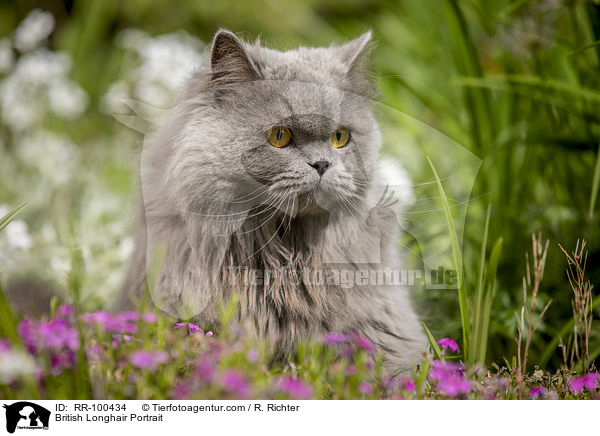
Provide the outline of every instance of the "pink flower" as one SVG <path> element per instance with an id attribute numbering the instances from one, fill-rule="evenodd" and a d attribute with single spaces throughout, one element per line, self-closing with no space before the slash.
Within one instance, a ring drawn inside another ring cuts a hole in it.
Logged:
<path id="1" fill-rule="evenodd" d="M 256 349 L 252 349 L 248 351 L 246 356 L 249 361 L 254 363 L 258 362 L 260 356 L 258 351 Z"/>
<path id="2" fill-rule="evenodd" d="M 224 388 L 230 393 L 234 395 L 239 398 L 244 398 L 247 396 L 250 386 L 248 382 L 243 374 L 237 371 L 230 370 L 223 374 L 221 381 Z"/>
<path id="3" fill-rule="evenodd" d="M 307 384 L 301 380 L 292 378 L 293 377 L 285 376 L 279 380 L 279 386 L 281 390 L 290 396 L 296 399 L 306 399 L 310 397 L 312 392 L 311 388 Z"/>
<path id="4" fill-rule="evenodd" d="M 48 321 L 34 322 L 28 319 L 24 319 L 18 326 L 18 330 L 26 345 L 31 353 L 36 353 L 45 349 L 52 349 L 56 350 L 64 348 L 74 351 L 79 350 L 79 340 L 78 331 L 70 325 L 68 321 L 64 319 L 57 319 Z"/>
<path id="5" fill-rule="evenodd" d="M 470 382 L 468 380 L 461 378 L 448 378 L 438 382 L 438 387 L 441 392 L 447 396 L 454 397 L 462 393 L 469 393 L 472 387 Z"/>
<path id="6" fill-rule="evenodd" d="M 92 364 L 96 364 L 99 363 L 103 355 L 101 348 L 96 344 L 95 345 L 87 347 L 86 352 L 88 363 Z"/>
<path id="7" fill-rule="evenodd" d="M 361 348 L 366 351 L 370 354 L 375 354 L 375 349 L 373 345 L 370 341 L 370 340 L 364 337 L 357 335 L 352 335 L 352 338 L 355 344 L 360 348 Z"/>
<path id="8" fill-rule="evenodd" d="M 196 333 L 199 333 L 204 334 L 204 331 L 198 326 L 192 323 L 176 323 L 175 325 L 175 329 L 186 328 L 187 326 L 188 335 L 190 336 Z M 213 332 L 209 332 L 211 337 Z"/>
<path id="9" fill-rule="evenodd" d="M 207 382 L 211 381 L 216 370 L 216 359 L 205 357 L 197 363 L 195 370 L 195 375 L 200 378 L 201 381 Z"/>
<path id="10" fill-rule="evenodd" d="M 345 335 L 338 333 L 333 332 L 326 334 L 323 339 L 323 341 L 326 345 L 333 346 L 338 344 L 345 343 L 349 341 L 349 337 Z"/>
<path id="11" fill-rule="evenodd" d="M 460 394 L 471 392 L 471 382 L 464 378 L 464 368 L 462 365 L 441 361 L 432 361 L 432 368 L 429 373 L 430 378 L 437 381 L 437 387 L 443 394 L 450 397 L 454 397 Z"/>
<path id="12" fill-rule="evenodd" d="M 143 321 L 147 323 L 153 323 L 157 322 L 158 318 L 157 315 L 151 312 L 147 312 L 142 315 L 142 317 Z"/>
<path id="13" fill-rule="evenodd" d="M 571 379 L 568 383 L 570 388 L 573 393 L 579 393 L 586 389 L 591 392 L 595 390 L 598 382 L 599 374 L 595 372 L 596 373 L 589 373 L 579 377 Z"/>
<path id="14" fill-rule="evenodd" d="M 89 325 L 98 325 L 102 328 L 104 332 L 121 333 L 128 333 L 133 334 L 137 332 L 137 322 L 139 318 L 139 314 L 134 311 L 129 311 L 121 312 L 115 315 L 114 316 L 104 311 L 97 311 L 99 312 L 86 313 L 82 315 L 82 320 Z"/>
<path id="15" fill-rule="evenodd" d="M 460 351 L 458 344 L 452 339 L 450 338 L 441 338 L 437 343 L 443 350 L 452 352 L 453 353 L 459 353 Z"/>
<path id="16" fill-rule="evenodd" d="M 72 305 L 61 305 L 56 309 L 55 313 L 56 317 L 63 318 L 67 318 L 73 314 L 74 312 L 74 306 Z"/>
<path id="17" fill-rule="evenodd" d="M 363 382 L 359 384 L 358 388 L 359 392 L 360 392 L 365 395 L 371 395 L 372 393 L 372 388 L 371 384 L 366 382 Z"/>
<path id="18" fill-rule="evenodd" d="M 152 371 L 157 369 L 158 365 L 166 363 L 169 359 L 168 355 L 165 351 L 159 350 L 138 350 L 131 353 L 129 360 L 131 364 L 139 368 L 151 370 Z"/>
<path id="19" fill-rule="evenodd" d="M 18 328 L 19 335 L 29 352 L 33 354 L 38 354 L 44 351 L 48 353 L 53 374 L 57 375 L 61 373 L 64 368 L 72 367 L 76 361 L 75 356 L 75 352 L 80 348 L 79 334 L 76 328 L 72 327 L 68 319 L 53 319 L 55 320 L 37 322 L 25 319 L 19 323 Z"/>
<path id="20" fill-rule="evenodd" d="M 449 378 L 457 377 L 461 377 L 464 373 L 464 369 L 461 365 L 449 362 L 441 361 L 432 361 L 432 368 L 430 371 L 429 375 L 432 379 L 437 380 L 443 380 Z"/>
<path id="21" fill-rule="evenodd" d="M 537 386 L 532 389 L 530 394 L 531 398 L 531 399 L 542 398 L 546 395 L 547 392 L 545 388 L 541 386 Z"/>
<path id="22" fill-rule="evenodd" d="M 0 341 L 0 352 L 10 350 L 12 347 L 11 343 L 8 340 L 2 339 Z"/>
<path id="23" fill-rule="evenodd" d="M 416 385 L 414 381 L 410 379 L 405 379 L 403 383 L 403 389 L 408 392 L 415 393 L 416 391 Z"/>

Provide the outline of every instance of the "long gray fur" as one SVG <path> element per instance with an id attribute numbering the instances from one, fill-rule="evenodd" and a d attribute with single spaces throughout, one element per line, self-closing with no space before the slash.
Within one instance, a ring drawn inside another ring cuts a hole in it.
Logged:
<path id="1" fill-rule="evenodd" d="M 371 108 L 375 90 L 369 59 L 371 40 L 370 32 L 344 45 L 325 48 L 303 48 L 282 52 L 243 42 L 227 30 L 216 33 L 208 59 L 191 78 L 180 97 L 142 154 L 141 174 L 143 198 L 136 224 L 136 249 L 116 309 L 131 307 L 131 298 L 141 295 L 145 288 L 149 259 L 160 245 L 167 251 L 151 292 L 154 302 L 162 309 L 180 318 L 192 318 L 202 325 L 218 323 L 218 308 L 236 292 L 239 296 L 237 319 L 249 334 L 271 340 L 280 354 L 288 355 L 299 341 L 321 338 L 327 332 L 355 333 L 365 336 L 386 353 L 386 370 L 395 373 L 409 370 L 419 359 L 426 342 L 406 288 L 401 286 L 365 285 L 346 289 L 336 284 L 318 284 L 305 279 L 315 270 L 355 270 L 369 265 L 381 268 L 372 254 L 376 253 L 397 268 L 402 262 L 395 243 L 379 244 L 383 232 L 366 221 L 377 202 L 383 182 L 375 168 L 382 139 Z M 271 127 L 284 124 L 291 129 L 294 143 L 285 148 L 272 147 L 264 134 Z M 351 142 L 344 148 L 334 149 L 329 142 L 330 134 L 343 125 L 351 131 Z M 249 280 L 251 269 L 272 272 L 267 284 Z M 326 159 L 331 165 L 321 178 L 309 163 Z M 293 272 L 298 280 L 289 280 L 281 268 Z M 239 272 L 233 283 L 229 272 Z"/>

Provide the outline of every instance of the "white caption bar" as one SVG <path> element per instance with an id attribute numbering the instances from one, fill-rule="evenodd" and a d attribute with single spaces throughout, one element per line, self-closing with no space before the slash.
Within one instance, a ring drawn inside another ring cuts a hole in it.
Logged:
<path id="1" fill-rule="evenodd" d="M 418 435 L 424 434 L 453 435 L 483 434 L 490 435 L 525 434 L 530 431 L 539 434 L 574 434 L 591 430 L 593 425 L 589 417 L 595 416 L 599 403 L 592 401 L 328 401 L 135 401 L 0 401 L 4 408 L 0 421 L 0 434 L 12 433 L 20 435 L 37 434 L 34 430 L 45 430 L 42 435 L 120 435 L 129 434 L 170 436 L 239 434 L 244 435 L 322 435 L 357 434 L 372 435 L 379 434 Z"/>

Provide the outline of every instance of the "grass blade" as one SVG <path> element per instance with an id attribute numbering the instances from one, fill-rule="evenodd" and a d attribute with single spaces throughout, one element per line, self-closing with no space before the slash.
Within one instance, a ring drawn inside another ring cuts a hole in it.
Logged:
<path id="1" fill-rule="evenodd" d="M 593 178 L 591 194 L 590 201 L 589 214 L 589 218 L 592 219 L 594 215 L 594 212 L 600 186 L 600 145 L 597 151 L 596 161 Z"/>
<path id="2" fill-rule="evenodd" d="M 0 231 L 4 229 L 14 218 L 20 212 L 30 203 L 26 202 L 14 209 L 6 215 L 4 217 L 0 218 Z"/>
<path id="3" fill-rule="evenodd" d="M 429 330 L 423 322 L 421 322 L 422 325 L 424 329 L 430 345 L 435 356 L 438 360 L 442 360 L 442 354 L 440 349 L 435 339 Z"/>
<path id="4" fill-rule="evenodd" d="M 464 287 L 462 259 L 462 256 L 456 230 L 446 195 L 439 176 L 431 160 L 427 155 L 427 159 L 434 175 L 438 188 L 442 202 L 443 209 L 447 224 L 452 247 L 453 260 L 457 273 L 458 295 L 461 319 L 464 355 L 467 360 L 470 356 L 470 349 L 469 345 L 470 337 L 470 326 L 468 309 L 466 291 Z"/>
<path id="5" fill-rule="evenodd" d="M 481 314 L 481 329 L 479 337 L 479 342 L 477 346 L 479 351 L 478 360 L 480 363 L 485 364 L 485 362 L 487 351 L 488 335 L 491 316 L 491 309 L 494 293 L 496 280 L 497 270 L 501 255 L 503 246 L 503 238 L 498 238 L 493 246 L 488 265 L 485 283 L 485 293 L 483 303 L 483 311 Z"/>
<path id="6" fill-rule="evenodd" d="M 480 264 L 476 292 L 476 302 L 475 307 L 472 337 L 472 360 L 468 363 L 480 362 L 481 351 L 478 346 L 481 341 L 482 320 L 481 317 L 483 310 L 482 306 L 484 299 L 484 278 L 486 254 L 488 236 L 491 213 L 491 204 L 489 204 L 487 210 L 483 236 L 481 245 L 480 258 Z"/>

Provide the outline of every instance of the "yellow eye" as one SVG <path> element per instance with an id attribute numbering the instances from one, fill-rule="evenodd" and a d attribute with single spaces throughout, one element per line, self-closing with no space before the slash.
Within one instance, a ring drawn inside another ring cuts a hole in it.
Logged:
<path id="1" fill-rule="evenodd" d="M 267 138 L 271 145 L 280 148 L 284 147 L 288 145 L 291 139 L 291 134 L 288 128 L 284 126 L 277 126 L 272 128 L 267 131 Z"/>
<path id="2" fill-rule="evenodd" d="M 333 147 L 337 148 L 341 148 L 345 146 L 347 143 L 349 139 L 349 133 L 348 129 L 344 127 L 340 127 L 339 129 L 332 133 L 331 139 L 331 143 Z"/>

